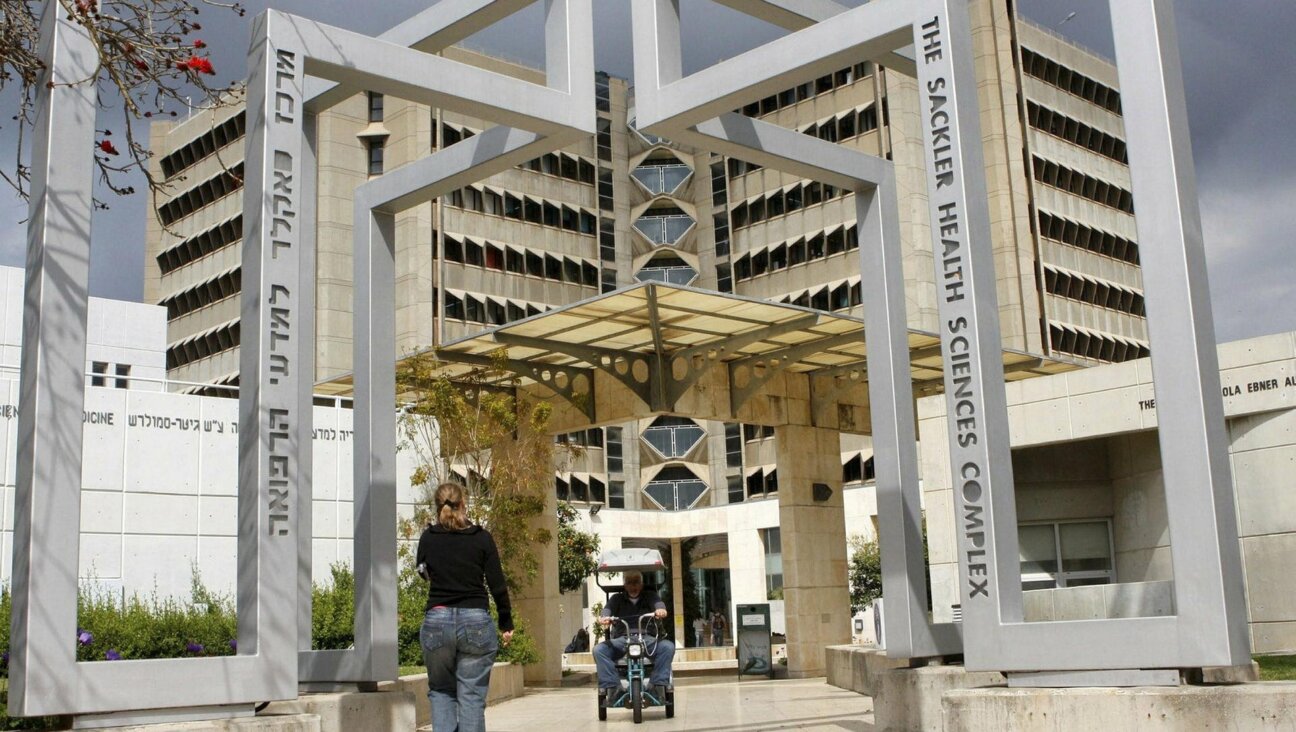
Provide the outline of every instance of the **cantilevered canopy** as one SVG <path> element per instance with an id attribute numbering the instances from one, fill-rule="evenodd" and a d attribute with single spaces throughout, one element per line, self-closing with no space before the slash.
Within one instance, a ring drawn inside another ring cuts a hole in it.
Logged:
<path id="1" fill-rule="evenodd" d="M 804 401 L 832 401 L 867 408 L 867 346 L 862 319 L 795 306 L 650 281 L 627 287 L 445 344 L 435 351 L 450 379 L 481 378 L 526 388 L 543 387 L 562 396 L 593 422 L 607 422 L 672 411 L 702 418 L 764 423 L 781 419 L 761 408 L 746 408 L 756 395 L 793 399 L 804 392 Z M 939 341 L 933 333 L 908 332 L 912 376 L 917 390 L 934 393 L 942 388 L 942 364 Z M 1073 365 L 1006 350 L 1003 363 L 1010 381 L 1067 370 Z M 698 401 L 687 394 L 692 387 L 725 391 L 725 399 L 708 399 L 701 415 Z M 808 390 L 788 385 L 787 378 L 808 383 Z M 345 389 L 345 380 L 331 386 Z"/>

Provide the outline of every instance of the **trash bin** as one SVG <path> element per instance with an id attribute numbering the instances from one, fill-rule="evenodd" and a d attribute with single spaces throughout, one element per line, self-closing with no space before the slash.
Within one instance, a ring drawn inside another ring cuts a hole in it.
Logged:
<path id="1" fill-rule="evenodd" d="M 737 605 L 736 641 L 739 676 L 748 675 L 765 675 L 772 679 L 774 675 L 771 638 L 770 607 L 768 603 Z"/>

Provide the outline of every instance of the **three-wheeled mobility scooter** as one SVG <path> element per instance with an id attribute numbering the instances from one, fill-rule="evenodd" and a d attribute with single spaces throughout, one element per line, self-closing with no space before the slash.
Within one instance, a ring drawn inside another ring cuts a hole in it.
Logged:
<path id="1" fill-rule="evenodd" d="M 662 699 L 649 687 L 650 672 L 655 645 L 663 634 L 661 625 L 651 611 L 640 616 L 635 624 L 614 617 L 604 644 L 614 637 L 626 637 L 626 654 L 616 661 L 620 679 L 619 689 L 608 695 L 598 691 L 598 715 L 600 720 L 606 720 L 608 708 L 630 708 L 633 712 L 633 720 L 636 724 L 642 721 L 644 707 L 663 706 L 667 718 L 674 717 L 674 694 L 673 683 L 667 686 Z M 645 587 L 655 590 L 659 580 L 658 574 L 666 569 L 658 549 L 611 549 L 600 554 L 595 580 L 609 601 L 613 593 L 624 591 L 622 573 L 636 571 L 643 574 Z"/>

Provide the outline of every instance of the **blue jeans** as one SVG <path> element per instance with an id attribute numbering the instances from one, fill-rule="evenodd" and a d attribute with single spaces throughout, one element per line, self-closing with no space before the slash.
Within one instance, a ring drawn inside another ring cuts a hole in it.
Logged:
<path id="1" fill-rule="evenodd" d="M 490 675 L 499 647 L 494 623 L 488 611 L 481 609 L 440 607 L 427 611 L 420 632 L 424 661 L 427 668 L 432 721 L 435 732 L 485 732 L 484 714 Z"/>
<path id="2" fill-rule="evenodd" d="M 596 663 L 598 678 L 599 689 L 615 688 L 619 686 L 620 677 L 616 667 L 616 661 L 625 655 L 627 642 L 624 636 L 596 644 L 593 650 L 593 655 Z M 652 668 L 649 683 L 655 686 L 669 686 L 671 667 L 675 647 L 670 640 L 662 638 L 654 642 L 645 643 L 645 650 L 651 649 Z"/>

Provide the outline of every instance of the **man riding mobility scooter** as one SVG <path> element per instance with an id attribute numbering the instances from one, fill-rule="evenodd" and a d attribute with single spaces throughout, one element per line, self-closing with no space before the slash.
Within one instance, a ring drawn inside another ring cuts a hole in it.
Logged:
<path id="1" fill-rule="evenodd" d="M 664 706 L 667 719 L 674 716 L 674 694 L 670 671 L 674 650 L 673 642 L 663 636 L 661 620 L 667 616 L 666 608 L 654 589 L 645 587 L 645 575 L 656 585 L 657 573 L 666 570 L 660 552 L 652 549 L 618 549 L 603 552 L 599 557 L 596 581 L 608 596 L 599 623 L 608 629 L 606 639 L 593 648 L 599 679 L 598 715 L 600 720 L 606 720 L 608 708 L 631 708 L 635 723 L 641 723 L 644 707 Z M 608 579 L 611 574 L 620 574 L 619 583 Z"/>

